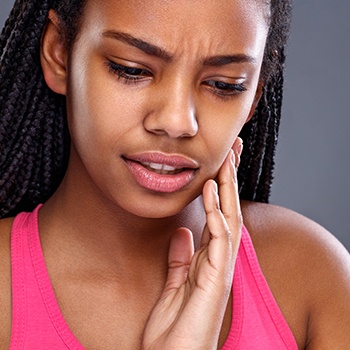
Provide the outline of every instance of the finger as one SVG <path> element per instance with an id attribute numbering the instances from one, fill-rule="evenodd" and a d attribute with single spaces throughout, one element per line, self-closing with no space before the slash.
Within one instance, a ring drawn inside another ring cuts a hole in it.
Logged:
<path id="1" fill-rule="evenodd" d="M 219 210 L 219 202 L 217 198 L 218 188 L 217 184 L 214 180 L 210 179 L 204 184 L 202 194 L 203 201 L 203 205 L 207 215 L 208 215 L 208 211 L 210 211 L 210 207 L 213 206 L 213 211 L 216 204 L 217 205 Z M 210 233 L 207 222 L 203 230 L 201 241 L 201 247 L 204 247 L 208 245 L 211 237 L 210 238 Z"/>
<path id="2" fill-rule="evenodd" d="M 218 191 L 218 187 L 216 182 L 215 181 L 210 179 L 204 184 L 202 193 L 203 203 L 204 208 L 207 216 L 211 210 L 220 210 L 219 205 L 219 201 L 217 195 Z M 210 238 L 210 233 L 207 222 L 203 230 L 201 241 L 201 247 L 205 247 L 209 244 L 211 237 Z M 214 207 L 217 206 L 217 208 Z"/>
<path id="3" fill-rule="evenodd" d="M 179 228 L 172 237 L 170 244 L 168 258 L 168 273 L 167 280 L 165 285 L 164 292 L 166 294 L 178 289 L 186 280 L 188 273 L 189 268 L 194 252 L 194 248 L 192 232 L 186 228 Z"/>
<path id="4" fill-rule="evenodd" d="M 243 149 L 243 140 L 239 137 L 238 136 L 232 147 L 232 149 L 235 155 L 235 165 L 236 171 L 237 171 L 240 164 L 240 160 Z"/>
<path id="5" fill-rule="evenodd" d="M 221 168 L 218 175 L 219 193 L 221 210 L 224 216 L 233 235 L 234 240 L 233 244 L 236 248 L 240 240 L 240 236 L 242 224 L 242 218 L 240 205 L 238 192 L 238 188 L 237 175 L 235 167 L 236 156 L 231 149 Z"/>
<path id="6" fill-rule="evenodd" d="M 206 214 L 207 225 L 203 233 L 202 241 L 202 245 L 208 245 L 208 258 L 212 266 L 217 270 L 222 272 L 228 268 L 230 270 L 230 263 L 232 255 L 232 251 L 231 240 L 232 242 L 231 233 L 229 227 L 220 208 L 219 196 L 218 195 L 216 183 L 212 180 L 208 180 L 204 186 L 203 191 L 203 203 Z"/>

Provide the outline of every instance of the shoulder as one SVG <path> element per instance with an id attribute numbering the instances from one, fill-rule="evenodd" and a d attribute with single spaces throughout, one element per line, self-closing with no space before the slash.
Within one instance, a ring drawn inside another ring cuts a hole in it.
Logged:
<path id="1" fill-rule="evenodd" d="M 297 268 L 303 263 L 315 263 L 319 266 L 326 265 L 327 270 L 333 267 L 339 269 L 344 270 L 345 275 L 350 273 L 350 256 L 345 248 L 333 235 L 320 225 L 300 214 L 285 208 L 268 204 L 249 202 L 242 202 L 242 211 L 245 224 L 252 238 L 256 250 L 263 258 L 268 252 L 271 260 L 273 258 L 270 254 L 273 253 L 279 257 L 285 256 L 282 261 L 292 258 Z M 302 269 L 307 273 L 307 265 L 302 265 Z"/>
<path id="2" fill-rule="evenodd" d="M 10 252 L 10 235 L 13 219 L 4 219 L 0 220 L 0 311 L 1 309 L 0 318 L 0 348 L 4 349 L 9 347 L 9 343 L 11 330 L 11 275 Z"/>
<path id="3" fill-rule="evenodd" d="M 350 255 L 344 247 L 334 236 L 321 226 L 306 217 L 285 208 L 266 204 L 247 202 L 242 202 L 242 211 L 245 225 L 250 233 L 262 270 L 273 293 L 294 333 L 299 340 L 308 344 L 307 349 L 342 349 L 350 344 L 350 337 L 346 328 L 350 321 Z"/>
<path id="4" fill-rule="evenodd" d="M 315 253 L 324 253 L 328 256 L 332 255 L 336 259 L 347 264 L 349 261 L 349 254 L 344 247 L 333 235 L 320 225 L 304 216 L 293 211 L 285 208 L 273 205 L 253 202 L 242 201 L 242 210 L 244 222 L 248 229 L 257 248 L 272 248 L 276 246 L 280 249 L 288 251 L 292 254 L 300 254 L 300 252 L 306 252 L 310 249 Z M 311 257 L 311 254 L 306 254 L 306 258 Z"/>

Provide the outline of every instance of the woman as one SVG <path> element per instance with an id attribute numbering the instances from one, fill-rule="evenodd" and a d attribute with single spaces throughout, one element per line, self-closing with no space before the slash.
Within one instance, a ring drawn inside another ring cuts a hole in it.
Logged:
<path id="1" fill-rule="evenodd" d="M 350 343 L 346 325 L 350 317 L 350 261 L 345 249 L 329 234 L 309 220 L 287 210 L 251 201 L 268 202 L 282 94 L 284 49 L 289 27 L 290 5 L 288 1 L 165 1 L 88 0 L 69 2 L 17 1 L 1 37 L 1 187 L 1 226 L 1 325 L 1 348 L 56 349 L 234 349 L 345 349 Z M 235 173 L 240 162 L 239 180 Z M 242 138 L 246 146 L 242 155 Z"/>

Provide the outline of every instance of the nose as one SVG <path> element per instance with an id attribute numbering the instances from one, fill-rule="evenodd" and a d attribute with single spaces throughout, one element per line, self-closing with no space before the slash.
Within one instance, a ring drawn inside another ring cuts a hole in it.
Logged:
<path id="1" fill-rule="evenodd" d="M 171 138 L 186 138 L 195 136 L 198 131 L 198 125 L 196 117 L 196 110 L 193 95 L 190 87 L 186 87 L 184 83 L 177 81 L 179 82 L 174 82 L 167 87 L 159 87 L 158 92 L 154 93 L 158 96 L 152 96 L 153 106 L 147 115 L 144 120 L 144 128 L 148 131 L 158 135 L 166 135 Z"/>

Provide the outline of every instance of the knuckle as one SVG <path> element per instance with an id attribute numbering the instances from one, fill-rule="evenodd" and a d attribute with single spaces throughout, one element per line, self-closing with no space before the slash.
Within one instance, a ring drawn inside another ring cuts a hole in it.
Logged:
<path id="1" fill-rule="evenodd" d="M 188 267 L 188 263 L 182 262 L 184 261 L 178 261 L 174 260 L 168 263 L 168 268 L 171 269 L 176 269 L 181 268 Z"/>
<path id="2" fill-rule="evenodd" d="M 218 201 L 216 201 L 213 206 L 209 208 L 205 208 L 205 211 L 207 215 L 212 214 L 216 214 L 221 213 L 221 210 L 220 205 Z"/>

